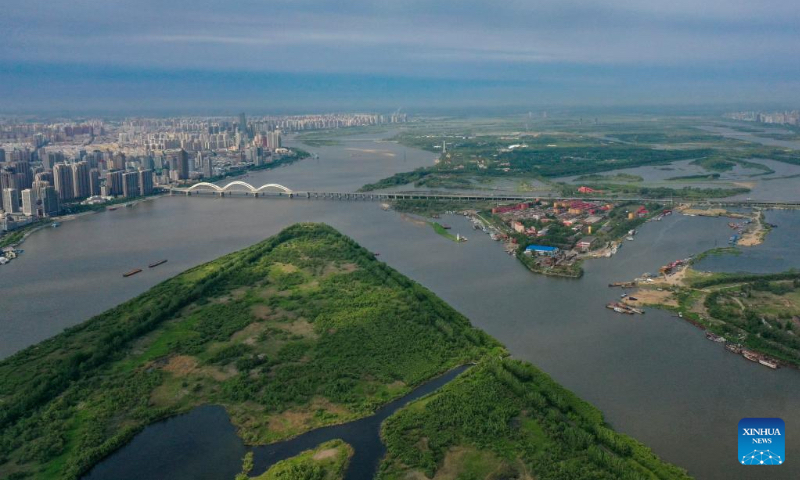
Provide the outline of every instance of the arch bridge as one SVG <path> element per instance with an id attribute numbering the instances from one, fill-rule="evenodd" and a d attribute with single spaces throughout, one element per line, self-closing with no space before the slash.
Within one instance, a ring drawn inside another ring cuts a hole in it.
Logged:
<path id="1" fill-rule="evenodd" d="M 247 195 L 251 194 L 255 196 L 269 192 L 276 192 L 280 195 L 286 194 L 292 196 L 295 192 L 288 188 L 282 185 L 274 183 L 267 184 L 257 187 L 243 181 L 237 180 L 222 186 L 207 182 L 201 182 L 193 185 L 187 188 L 176 188 L 171 190 L 185 193 L 190 196 L 193 193 L 212 193 L 221 195 L 238 193 Z"/>

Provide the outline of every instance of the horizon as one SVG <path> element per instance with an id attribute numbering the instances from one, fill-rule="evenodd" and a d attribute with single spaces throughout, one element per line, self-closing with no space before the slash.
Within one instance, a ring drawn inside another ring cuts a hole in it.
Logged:
<path id="1" fill-rule="evenodd" d="M 636 108 L 642 106 L 781 106 L 797 109 L 800 65 L 789 61 L 800 48 L 796 25 L 800 24 L 800 5 L 786 0 L 772 1 L 769 9 L 743 2 L 659 2 L 642 5 L 624 0 L 589 6 L 571 2 L 505 2 L 501 7 L 481 0 L 451 4 L 436 2 L 371 3 L 358 0 L 329 5 L 318 1 L 261 3 L 244 1 L 224 8 L 212 2 L 175 2 L 168 5 L 146 1 L 131 5 L 110 5 L 96 0 L 64 6 L 36 0 L 8 6 L 0 24 L 7 37 L 0 51 L 0 112 L 124 112 L 274 111 L 411 110 L 566 107 Z"/>

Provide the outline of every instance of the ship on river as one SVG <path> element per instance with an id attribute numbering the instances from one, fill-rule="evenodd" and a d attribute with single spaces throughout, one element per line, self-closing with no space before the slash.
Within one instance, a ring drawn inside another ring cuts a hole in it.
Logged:
<path id="1" fill-rule="evenodd" d="M 129 277 L 136 274 L 141 272 L 143 270 L 139 268 L 135 269 L 134 269 L 123 274 L 123 277 Z"/>

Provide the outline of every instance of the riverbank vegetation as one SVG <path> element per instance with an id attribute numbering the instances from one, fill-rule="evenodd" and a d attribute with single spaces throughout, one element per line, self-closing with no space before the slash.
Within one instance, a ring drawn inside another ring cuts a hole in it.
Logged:
<path id="1" fill-rule="evenodd" d="M 570 478 L 614 479 L 627 478 L 676 479 L 689 478 L 683 470 L 663 462 L 646 447 L 627 436 L 615 432 L 604 423 L 602 414 L 531 365 L 517 360 L 492 358 L 471 369 L 435 393 L 411 404 L 396 413 L 384 423 L 382 433 L 388 452 L 381 466 L 378 478 L 382 480 L 396 480 L 412 478 L 521 479 L 559 480 Z"/>
<path id="2" fill-rule="evenodd" d="M 224 405 L 242 438 L 249 444 L 274 442 L 314 428 L 368 415 L 381 405 L 404 394 L 422 382 L 457 365 L 504 352 L 503 348 L 430 292 L 375 259 L 374 255 L 328 226 L 302 224 L 291 227 L 261 243 L 184 272 L 132 300 L 0 362 L 0 478 L 74 479 L 79 477 L 147 425 L 202 404 Z"/>

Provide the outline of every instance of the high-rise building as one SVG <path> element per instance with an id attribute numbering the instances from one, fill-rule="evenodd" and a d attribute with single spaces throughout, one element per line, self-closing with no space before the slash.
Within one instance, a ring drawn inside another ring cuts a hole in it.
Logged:
<path id="1" fill-rule="evenodd" d="M 184 180 L 189 178 L 189 156 L 187 150 L 181 149 L 177 155 L 177 178 L 180 180 Z"/>
<path id="2" fill-rule="evenodd" d="M 96 168 L 92 168 L 89 173 L 89 192 L 91 196 L 95 196 L 100 195 L 100 171 Z"/>
<path id="3" fill-rule="evenodd" d="M 211 155 L 207 155 L 203 156 L 203 154 L 198 154 L 200 161 L 200 167 L 203 173 L 203 177 L 210 178 L 214 176 L 214 164 Z"/>
<path id="4" fill-rule="evenodd" d="M 31 184 L 33 180 L 33 174 L 30 165 L 29 161 L 17 161 L 9 164 L 16 174 L 18 179 L 18 183 L 17 187 L 20 191 L 23 189 L 30 188 Z"/>
<path id="5" fill-rule="evenodd" d="M 154 160 L 153 156 L 148 154 L 142 157 L 141 156 L 140 162 L 142 169 L 146 170 L 150 170 L 154 168 Z"/>
<path id="6" fill-rule="evenodd" d="M 6 160 L 6 153 L 4 149 L 0 148 L 0 163 L 4 163 Z"/>
<path id="7" fill-rule="evenodd" d="M 266 142 L 263 146 L 271 151 L 275 151 L 276 149 L 281 147 L 281 135 L 279 129 L 274 131 L 270 131 L 265 134 L 265 138 Z"/>
<path id="8" fill-rule="evenodd" d="M 123 170 L 127 167 L 125 167 L 126 158 L 124 154 L 120 152 L 113 155 L 112 160 L 112 170 Z"/>
<path id="9" fill-rule="evenodd" d="M 54 185 L 54 177 L 52 171 L 46 171 L 44 172 L 39 172 L 34 175 L 34 182 L 47 182 L 51 185 Z"/>
<path id="10" fill-rule="evenodd" d="M 3 207 L 6 213 L 20 213 L 20 202 L 19 191 L 15 188 L 7 188 L 3 190 Z"/>
<path id="11" fill-rule="evenodd" d="M 36 191 L 32 189 L 26 189 L 22 191 L 22 211 L 25 215 L 30 216 L 38 216 L 38 196 Z"/>
<path id="12" fill-rule="evenodd" d="M 154 174 L 153 170 L 148 169 L 146 170 L 140 170 L 138 173 L 139 176 L 138 181 L 140 192 L 139 192 L 141 196 L 149 195 L 153 193 L 153 174 Z"/>
<path id="13" fill-rule="evenodd" d="M 71 165 L 73 178 L 74 197 L 78 199 L 88 198 L 91 194 L 90 175 L 90 170 L 88 162 L 84 161 L 80 161 Z"/>
<path id="14" fill-rule="evenodd" d="M 131 198 L 139 196 L 139 182 L 138 184 L 139 177 L 138 172 L 130 172 L 122 174 L 123 180 L 123 196 L 127 198 Z"/>
<path id="15" fill-rule="evenodd" d="M 57 191 L 59 200 L 61 202 L 72 200 L 74 196 L 73 175 L 70 166 L 62 163 L 54 165 L 53 172 L 55 190 Z"/>
<path id="16" fill-rule="evenodd" d="M 113 196 L 123 195 L 123 176 L 124 172 L 120 170 L 118 171 L 109 172 L 106 176 L 106 183 L 107 191 L 108 195 Z"/>
<path id="17" fill-rule="evenodd" d="M 39 192 L 39 198 L 40 196 L 42 214 L 45 216 L 54 216 L 58 214 L 59 210 L 59 204 L 58 195 L 54 187 L 48 185 L 41 188 Z"/>
<path id="18" fill-rule="evenodd" d="M 238 130 L 241 134 L 242 138 L 246 139 L 249 138 L 248 129 L 245 113 L 243 112 L 239 114 Z"/>

